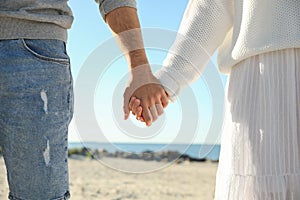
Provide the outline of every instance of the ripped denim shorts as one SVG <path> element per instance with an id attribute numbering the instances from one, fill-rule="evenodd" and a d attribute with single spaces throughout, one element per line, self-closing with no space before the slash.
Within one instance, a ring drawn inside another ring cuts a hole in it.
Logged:
<path id="1" fill-rule="evenodd" d="M 67 153 L 68 137 L 68 127 L 73 114 L 73 89 L 69 58 L 66 52 L 65 42 L 55 40 L 43 40 L 18 39 L 14 40 L 0 40 L 0 144 L 3 149 L 3 154 L 7 170 L 7 176 L 10 190 L 9 199 L 14 200 L 55 200 L 68 199 L 70 195 L 69 190 Z"/>

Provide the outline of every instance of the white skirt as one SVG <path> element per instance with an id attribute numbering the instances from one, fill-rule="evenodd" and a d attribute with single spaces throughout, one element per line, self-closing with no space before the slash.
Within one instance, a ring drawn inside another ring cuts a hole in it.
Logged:
<path id="1" fill-rule="evenodd" d="M 221 151 L 216 181 L 215 200 L 300 200 L 300 49 L 286 49 L 278 51 L 271 52 L 251 57 L 239 63 L 233 68 L 228 80 L 225 107 L 225 115 L 221 146 Z"/>

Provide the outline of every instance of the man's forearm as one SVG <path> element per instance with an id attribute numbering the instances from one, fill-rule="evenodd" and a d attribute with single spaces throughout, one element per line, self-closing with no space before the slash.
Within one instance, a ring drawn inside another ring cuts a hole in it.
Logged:
<path id="1" fill-rule="evenodd" d="M 138 20 L 137 12 L 135 8 L 127 7 L 121 7 L 114 10 L 107 14 L 105 19 L 112 31 L 115 35 L 120 48 L 124 54 L 131 69 L 135 67 L 143 65 L 145 67 L 147 67 L 148 62 L 145 51 L 141 32 L 140 27 L 139 18 Z"/>
<path id="2" fill-rule="evenodd" d="M 130 113 L 129 104 L 131 97 L 134 97 L 141 100 L 142 115 L 146 125 L 150 126 L 152 122 L 156 120 L 158 114 L 157 107 L 159 105 L 161 106 L 161 110 L 168 105 L 168 99 L 164 90 L 157 79 L 153 75 L 147 59 L 143 43 L 139 20 L 137 14 L 137 12 L 135 8 L 124 6 L 113 10 L 106 15 L 105 19 L 114 34 L 115 34 L 117 42 L 119 46 L 126 58 L 130 68 L 131 76 L 123 96 L 124 96 L 124 119 L 128 119 Z"/>

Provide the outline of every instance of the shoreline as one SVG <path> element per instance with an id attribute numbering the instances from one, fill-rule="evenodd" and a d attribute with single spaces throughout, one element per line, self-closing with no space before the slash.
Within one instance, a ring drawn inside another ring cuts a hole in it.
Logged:
<path id="1" fill-rule="evenodd" d="M 218 160 L 213 160 L 206 157 L 202 158 L 197 158 L 190 156 L 187 154 L 183 154 L 178 151 L 160 151 L 156 152 L 148 150 L 144 151 L 140 153 L 132 152 L 128 152 L 120 151 L 110 152 L 105 149 L 92 149 L 84 147 L 80 148 L 70 148 L 68 151 L 68 155 L 70 158 L 78 156 L 82 156 L 87 157 L 92 159 L 113 158 L 133 159 L 134 160 L 154 161 L 161 162 L 174 162 L 178 163 L 187 162 L 203 162 L 207 161 L 214 162 L 218 162 Z"/>

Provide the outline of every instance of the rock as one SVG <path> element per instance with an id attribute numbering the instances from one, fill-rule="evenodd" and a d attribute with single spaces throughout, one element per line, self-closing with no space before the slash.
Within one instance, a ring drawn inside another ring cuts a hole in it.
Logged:
<path id="1" fill-rule="evenodd" d="M 135 153 L 133 153 L 129 154 L 126 158 L 135 159 L 140 159 L 140 156 L 139 155 Z"/>
<path id="2" fill-rule="evenodd" d="M 154 152 L 148 151 L 146 151 L 142 153 L 142 159 L 146 161 L 153 161 L 154 159 Z"/>
<path id="3" fill-rule="evenodd" d="M 191 158 L 190 156 L 190 162 L 204 162 L 208 159 L 204 158 Z"/>
<path id="4" fill-rule="evenodd" d="M 175 160 L 181 156 L 181 154 L 179 152 L 175 151 L 168 151 L 167 154 L 169 163 L 170 162 L 171 162 Z"/>

